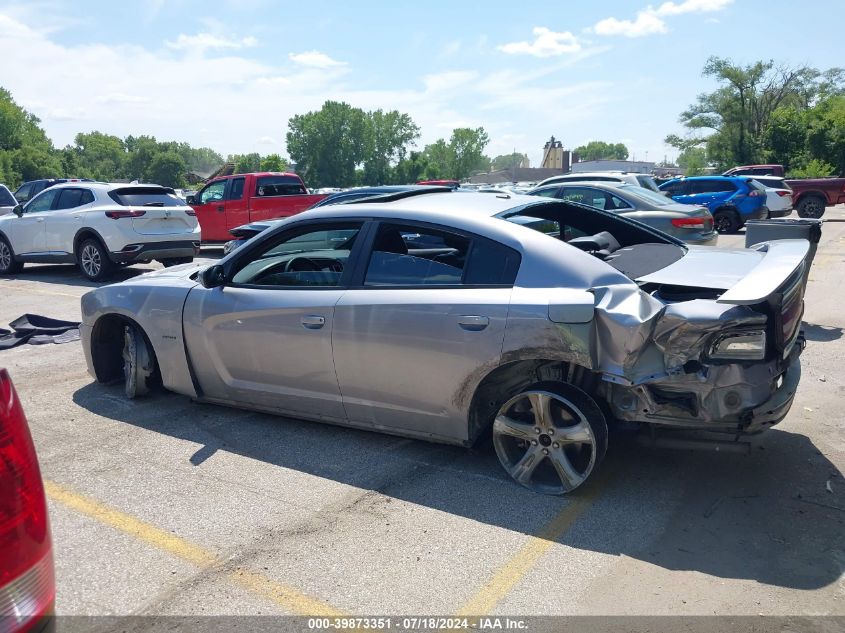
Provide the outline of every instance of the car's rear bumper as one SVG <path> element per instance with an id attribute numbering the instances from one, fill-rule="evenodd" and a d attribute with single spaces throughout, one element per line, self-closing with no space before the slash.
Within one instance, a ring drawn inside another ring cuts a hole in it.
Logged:
<path id="1" fill-rule="evenodd" d="M 770 218 L 775 218 L 786 217 L 792 213 L 792 207 L 781 209 L 770 209 L 768 216 Z"/>
<path id="2" fill-rule="evenodd" d="M 186 240 L 184 241 L 175 241 L 129 244 L 120 251 L 109 253 L 109 258 L 115 263 L 128 263 L 158 259 L 183 258 L 190 258 L 198 256 L 200 252 L 200 241 Z"/>

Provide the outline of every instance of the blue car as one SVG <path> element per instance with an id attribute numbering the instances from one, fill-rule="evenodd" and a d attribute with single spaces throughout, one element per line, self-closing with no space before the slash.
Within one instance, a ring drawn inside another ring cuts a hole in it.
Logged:
<path id="1" fill-rule="evenodd" d="M 734 233 L 743 226 L 748 219 L 767 219 L 769 211 L 766 205 L 767 194 L 765 188 L 747 177 L 704 176 L 698 177 L 681 178 L 670 180 L 659 186 L 660 190 L 670 195 L 672 199 L 680 203 L 706 206 L 714 217 L 714 228 L 720 233 Z"/>

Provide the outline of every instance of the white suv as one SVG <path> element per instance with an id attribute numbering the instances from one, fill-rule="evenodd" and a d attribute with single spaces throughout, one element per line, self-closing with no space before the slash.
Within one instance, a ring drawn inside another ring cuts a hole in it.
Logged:
<path id="1" fill-rule="evenodd" d="M 648 174 L 623 172 L 619 171 L 609 171 L 607 172 L 595 172 L 573 173 L 547 178 L 537 185 L 537 187 L 553 184 L 590 181 L 595 182 L 627 183 L 646 188 L 661 194 L 652 176 Z"/>
<path id="2" fill-rule="evenodd" d="M 12 274 L 20 271 L 25 263 L 76 263 L 89 280 L 103 280 L 118 266 L 158 260 L 166 266 L 189 262 L 199 253 L 200 229 L 194 210 L 177 196 L 173 189 L 154 185 L 133 185 L 86 182 L 75 182 L 57 185 L 46 189 L 10 214 L 0 217 L 0 274 Z"/>

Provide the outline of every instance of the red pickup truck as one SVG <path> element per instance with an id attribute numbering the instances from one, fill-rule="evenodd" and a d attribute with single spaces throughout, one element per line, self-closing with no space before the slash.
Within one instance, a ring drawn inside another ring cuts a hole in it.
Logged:
<path id="1" fill-rule="evenodd" d="M 201 229 L 201 238 L 204 243 L 224 242 L 231 239 L 230 229 L 255 221 L 287 217 L 308 209 L 326 195 L 309 194 L 301 178 L 293 173 L 264 172 L 231 175 L 217 178 L 207 183 L 196 195 L 188 197 L 187 202 L 195 210 Z"/>

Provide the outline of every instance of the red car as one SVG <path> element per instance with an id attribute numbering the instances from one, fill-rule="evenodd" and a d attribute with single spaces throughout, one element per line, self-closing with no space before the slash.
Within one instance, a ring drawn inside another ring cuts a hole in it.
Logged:
<path id="1" fill-rule="evenodd" d="M 456 180 L 444 179 L 440 180 L 426 180 L 420 181 L 415 184 L 420 185 L 425 185 L 446 186 L 456 190 L 460 186 L 460 182 Z"/>
<path id="2" fill-rule="evenodd" d="M 0 368 L 0 630 L 13 632 L 53 630 L 54 624 L 55 583 L 51 541 L 45 493 L 33 441 L 17 394 L 7 371 Z"/>
<path id="3" fill-rule="evenodd" d="M 209 182 L 195 195 L 186 199 L 196 212 L 201 228 L 201 238 L 204 243 L 226 242 L 231 239 L 230 230 L 251 222 L 288 217 L 307 209 L 326 195 L 309 194 L 301 178 L 295 173 L 264 172 L 256 173 L 238 174 L 217 178 Z"/>

